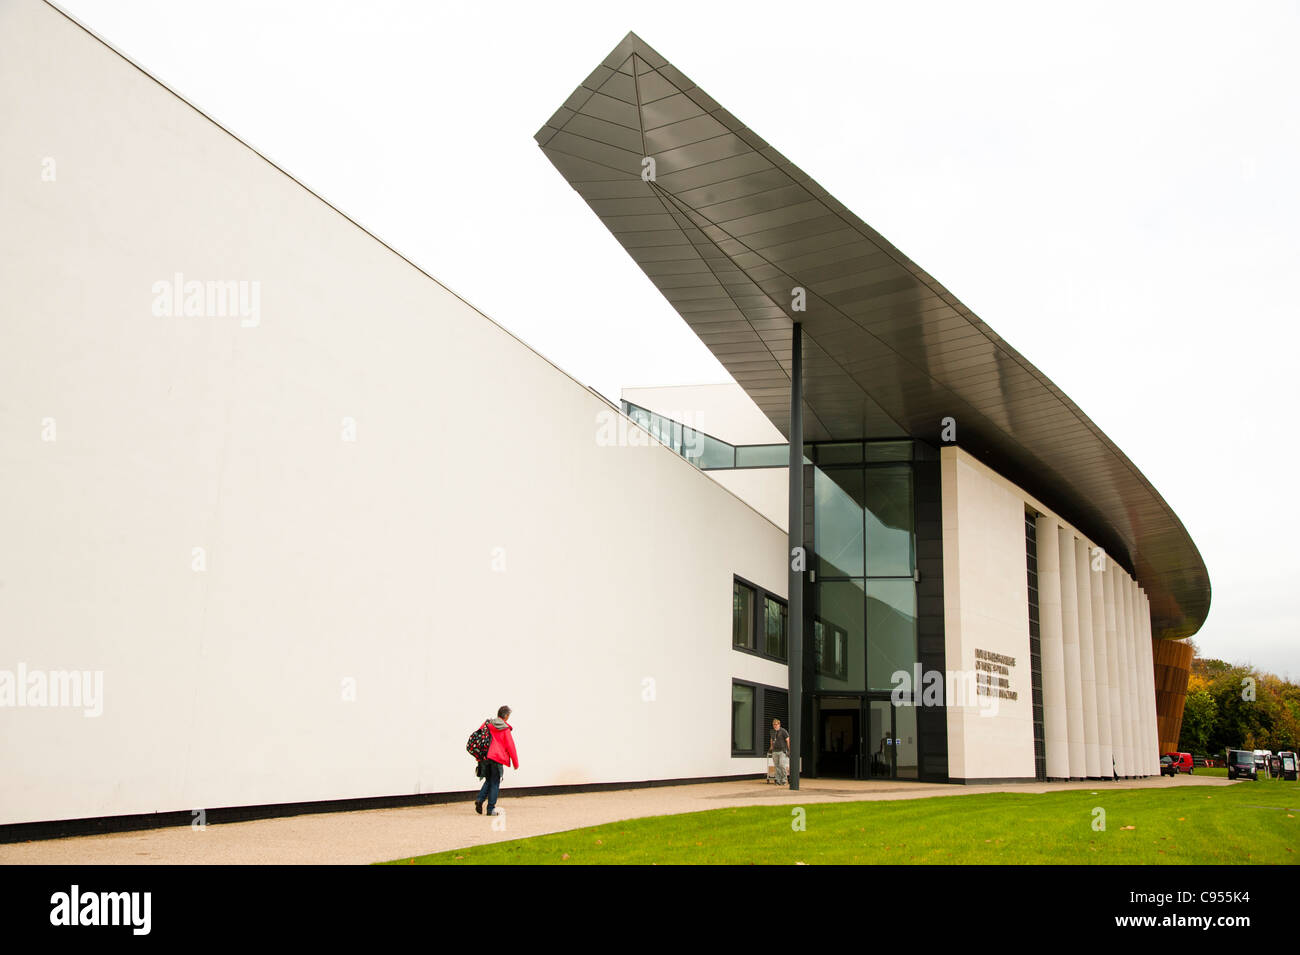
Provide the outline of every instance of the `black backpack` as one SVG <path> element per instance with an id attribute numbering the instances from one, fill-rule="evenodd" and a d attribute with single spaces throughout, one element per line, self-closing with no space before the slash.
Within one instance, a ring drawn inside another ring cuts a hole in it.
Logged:
<path id="1" fill-rule="evenodd" d="M 486 759 L 491 743 L 491 735 L 486 720 L 481 726 L 471 733 L 468 739 L 466 748 L 468 753 L 475 759 L 479 761 Z"/>

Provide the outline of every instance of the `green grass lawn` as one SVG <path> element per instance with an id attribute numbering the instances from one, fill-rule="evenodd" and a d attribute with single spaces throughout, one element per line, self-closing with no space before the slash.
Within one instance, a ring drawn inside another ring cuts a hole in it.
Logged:
<path id="1" fill-rule="evenodd" d="M 879 864 L 955 863 L 1000 864 L 1182 864 L 1295 863 L 1300 860 L 1300 784 L 1262 780 L 1225 787 L 1179 786 L 1159 789 L 1059 791 L 1045 794 L 1011 793 L 807 805 L 804 832 L 793 829 L 793 806 L 758 806 L 645 818 L 400 860 L 388 864 Z M 1093 830 L 1095 807 L 1105 810 L 1104 831 Z"/>

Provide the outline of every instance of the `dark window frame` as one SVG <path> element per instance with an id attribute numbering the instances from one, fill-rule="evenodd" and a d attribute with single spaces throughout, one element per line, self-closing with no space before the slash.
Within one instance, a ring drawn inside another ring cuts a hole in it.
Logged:
<path id="1" fill-rule="evenodd" d="M 845 629 L 827 621 L 818 616 L 814 618 L 813 639 L 814 676 L 827 676 L 833 679 L 848 681 L 848 634 Z M 837 642 L 843 649 L 838 666 L 826 660 L 824 653 L 822 658 L 818 658 L 817 631 L 818 624 L 822 627 L 823 634 L 831 636 L 831 650 Z"/>
<path id="2" fill-rule="evenodd" d="M 751 606 L 749 626 L 749 630 L 754 646 L 748 647 L 737 645 L 734 640 L 734 624 L 732 650 L 744 653 L 784 665 L 789 664 L 789 605 L 788 600 L 738 575 L 733 575 L 733 622 L 735 585 L 740 585 L 750 589 L 754 596 Z M 766 652 L 766 604 L 768 599 L 785 609 L 786 629 L 784 644 L 786 652 L 783 656 L 775 656 Z"/>
<path id="3" fill-rule="evenodd" d="M 761 755 L 759 748 L 758 721 L 761 710 L 759 684 L 732 678 L 731 683 L 732 692 L 730 696 L 731 705 L 730 726 L 730 749 L 732 757 L 751 757 Z M 737 750 L 736 745 L 736 729 L 735 690 L 738 686 L 752 690 L 753 694 L 750 732 L 753 743 L 753 750 Z"/>
<path id="4" fill-rule="evenodd" d="M 753 751 L 739 751 L 734 748 L 735 734 L 735 713 L 733 709 L 731 717 L 732 723 L 730 731 L 730 755 L 734 758 L 747 758 L 762 757 L 766 755 L 771 730 L 770 723 L 768 693 L 784 695 L 786 713 L 782 720 L 782 727 L 788 729 L 788 687 L 780 687 L 732 677 L 730 682 L 732 689 L 731 699 L 734 703 L 734 688 L 738 685 L 754 690 L 753 709 L 753 723 L 752 730 L 754 745 Z"/>
<path id="5" fill-rule="evenodd" d="M 752 584 L 737 576 L 733 576 L 732 607 L 732 645 L 733 649 L 749 652 L 755 652 L 754 648 L 757 644 L 756 612 L 759 590 Z M 738 588 L 744 588 L 750 592 L 747 627 L 749 646 L 736 643 L 736 596 Z"/>

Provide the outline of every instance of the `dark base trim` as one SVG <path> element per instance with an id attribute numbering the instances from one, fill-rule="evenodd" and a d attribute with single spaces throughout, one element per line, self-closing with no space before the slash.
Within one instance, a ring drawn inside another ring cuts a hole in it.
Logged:
<path id="1" fill-rule="evenodd" d="M 1111 777 L 1049 777 L 1045 780 L 1034 777 L 991 777 L 989 778 L 950 778 L 948 782 L 959 785 L 991 785 L 1009 783 L 1035 783 L 1050 782 L 1054 783 L 1067 782 L 1099 782 L 1103 783 L 1150 777 L 1120 777 L 1117 781 Z"/>
<path id="2" fill-rule="evenodd" d="M 474 800 L 478 789 L 464 791 L 360 798 L 205 809 L 206 824 L 212 825 L 300 815 L 434 805 Z M 191 810 L 19 823 L 0 825 L 0 844 L 173 827 L 188 827 L 194 818 Z M 746 774 L 657 780 L 530 787 L 503 787 L 502 794 L 513 797 L 583 793 L 680 785 L 765 779 L 765 774 Z"/>

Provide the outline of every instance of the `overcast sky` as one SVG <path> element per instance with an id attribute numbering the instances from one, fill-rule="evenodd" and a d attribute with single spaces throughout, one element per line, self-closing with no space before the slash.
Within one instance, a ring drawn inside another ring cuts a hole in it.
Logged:
<path id="1" fill-rule="evenodd" d="M 631 29 L 947 287 L 1064 390 L 1136 463 L 1183 520 L 1209 567 L 1214 593 L 1210 618 L 1196 639 L 1203 653 L 1300 678 L 1297 483 L 1296 263 L 1300 260 L 1300 56 L 1298 4 L 1086 3 L 759 3 L 642 2 L 450 4 L 395 0 L 354 3 L 278 0 L 59 0 L 58 5 L 150 73 L 567 371 L 615 399 L 623 386 L 726 381 L 730 378 L 536 147 L 531 135 Z"/>

